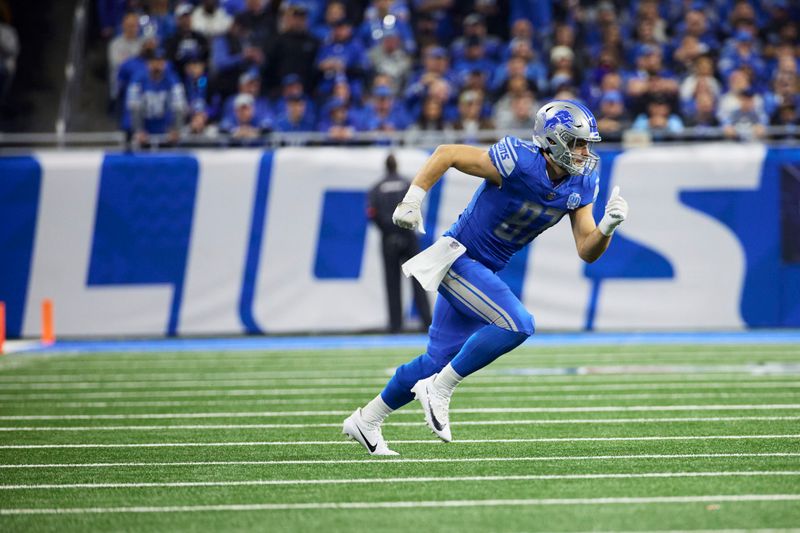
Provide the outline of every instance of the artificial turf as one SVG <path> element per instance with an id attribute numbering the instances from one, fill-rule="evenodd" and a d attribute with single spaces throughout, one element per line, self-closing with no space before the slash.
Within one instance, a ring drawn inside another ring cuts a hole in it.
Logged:
<path id="1" fill-rule="evenodd" d="M 392 448 L 401 453 L 398 459 L 373 458 L 341 435 L 341 420 L 380 391 L 393 367 L 416 354 L 406 348 L 308 351 L 27 354 L 0 357 L 0 531 L 219 531 L 228 530 L 301 531 L 520 531 L 789 529 L 800 527 L 800 346 L 788 344 L 537 346 L 534 342 L 512 352 L 464 382 L 453 397 L 451 418 L 455 443 L 436 442 L 413 403 L 390 417 L 383 431 Z"/>

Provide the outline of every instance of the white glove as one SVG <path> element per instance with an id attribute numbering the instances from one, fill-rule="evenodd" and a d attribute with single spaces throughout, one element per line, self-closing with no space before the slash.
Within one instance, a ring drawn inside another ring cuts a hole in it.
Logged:
<path id="1" fill-rule="evenodd" d="M 393 214 L 392 219 L 394 224 L 402 228 L 414 230 L 418 230 L 421 234 L 425 234 L 425 232 L 421 210 L 421 205 L 426 193 L 424 189 L 415 185 L 411 185 L 402 202 L 398 204 Z"/>
<path id="2" fill-rule="evenodd" d="M 628 204 L 619 194 L 619 187 L 615 186 L 607 203 L 605 209 L 605 213 L 598 225 L 599 231 L 606 236 L 611 236 L 615 230 L 626 218 L 628 214 Z"/>

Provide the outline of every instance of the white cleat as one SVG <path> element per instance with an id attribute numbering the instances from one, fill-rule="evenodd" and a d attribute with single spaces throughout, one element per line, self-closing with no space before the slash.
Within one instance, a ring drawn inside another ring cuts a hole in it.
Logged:
<path id="1" fill-rule="evenodd" d="M 439 394 L 432 386 L 436 376 L 436 373 L 433 376 L 417 382 L 411 390 L 422 405 L 425 416 L 426 423 L 435 435 L 445 442 L 451 442 L 452 438 L 449 421 L 449 407 L 450 397 Z"/>
<path id="2" fill-rule="evenodd" d="M 359 408 L 343 422 L 343 434 L 358 442 L 367 449 L 370 455 L 383 456 L 389 456 L 400 455 L 396 452 L 389 449 L 387 444 L 382 435 L 380 426 L 371 424 L 365 421 L 361 414 L 361 408 Z"/>

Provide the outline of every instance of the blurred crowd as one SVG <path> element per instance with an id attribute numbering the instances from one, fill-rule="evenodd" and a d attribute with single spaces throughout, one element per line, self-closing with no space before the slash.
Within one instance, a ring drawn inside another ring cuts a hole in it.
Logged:
<path id="1" fill-rule="evenodd" d="M 468 136 L 487 129 L 531 129 L 537 105 L 551 98 L 579 99 L 595 112 L 602 137 L 615 141 L 628 129 L 666 136 L 686 132 L 746 139 L 765 137 L 768 126 L 799 125 L 800 4 L 786 0 L 649 0 L 591 2 L 539 0 L 202 0 L 174 2 L 167 0 L 98 0 L 98 14 L 108 47 L 110 101 L 122 128 L 142 143 L 155 134 L 173 141 L 186 134 L 215 137 L 222 133 L 234 143 L 257 144 L 265 132 L 324 132 L 332 141 L 346 141 L 358 132 L 406 131 L 420 133 L 452 129 Z"/>

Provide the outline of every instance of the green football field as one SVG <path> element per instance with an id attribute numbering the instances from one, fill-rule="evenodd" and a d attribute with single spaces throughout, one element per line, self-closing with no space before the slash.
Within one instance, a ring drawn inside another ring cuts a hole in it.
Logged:
<path id="1" fill-rule="evenodd" d="M 458 532 L 740 530 L 800 528 L 800 348 L 797 344 L 576 346 L 531 344 L 516 350 L 462 383 L 450 404 L 454 443 L 439 443 L 425 425 L 415 402 L 390 416 L 383 433 L 400 458 L 370 458 L 361 447 L 341 435 L 341 420 L 380 391 L 394 367 L 417 353 L 406 348 L 346 350 L 40 354 L 7 355 L 0 358 L 0 531 L 319 531 L 454 531 Z"/>

